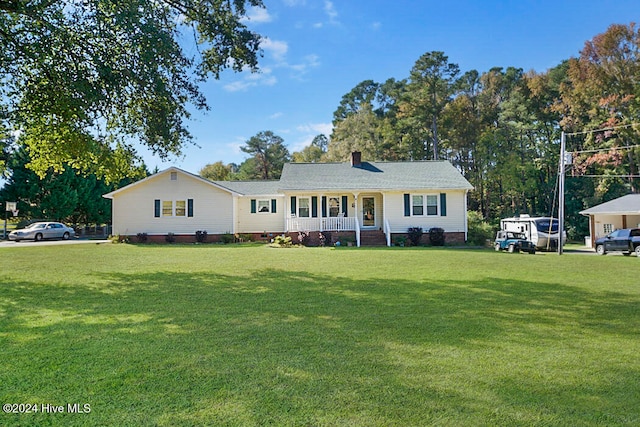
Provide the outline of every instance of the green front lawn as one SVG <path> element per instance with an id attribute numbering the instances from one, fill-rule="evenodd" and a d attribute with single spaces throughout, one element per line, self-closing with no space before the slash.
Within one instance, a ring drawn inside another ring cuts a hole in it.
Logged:
<path id="1" fill-rule="evenodd" d="M 607 426 L 640 424 L 640 261 L 634 257 L 567 254 L 510 254 L 479 250 L 402 248 L 377 249 L 331 248 L 275 249 L 262 246 L 85 245 L 1 249 L 0 304 L 0 403 L 35 404 L 40 412 L 27 414 L 0 414 L 0 425 L 95 425 L 132 426 L 220 425 L 237 426 L 268 425 L 314 426 L 533 425 Z M 43 404 L 61 406 L 89 404 L 90 414 L 42 413 Z"/>

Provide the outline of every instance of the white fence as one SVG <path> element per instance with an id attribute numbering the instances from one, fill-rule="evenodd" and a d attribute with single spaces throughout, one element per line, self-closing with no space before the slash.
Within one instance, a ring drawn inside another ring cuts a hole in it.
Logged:
<path id="1" fill-rule="evenodd" d="M 287 231 L 291 232 L 302 231 L 355 231 L 357 228 L 356 217 L 340 217 L 318 218 L 306 218 L 292 217 L 287 219 Z"/>

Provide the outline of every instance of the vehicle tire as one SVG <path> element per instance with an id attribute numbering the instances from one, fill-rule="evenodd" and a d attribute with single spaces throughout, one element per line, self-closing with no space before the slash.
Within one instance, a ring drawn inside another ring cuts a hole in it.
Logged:
<path id="1" fill-rule="evenodd" d="M 509 245 L 508 250 L 509 253 L 518 253 L 519 251 L 519 249 L 515 247 L 515 245 L 511 244 L 513 245 Z"/>
<path id="2" fill-rule="evenodd" d="M 35 239 L 33 239 L 37 242 L 42 240 L 43 239 L 43 235 L 40 233 L 39 233 L 35 235 Z"/>
<path id="3" fill-rule="evenodd" d="M 65 240 L 69 240 L 70 236 L 71 235 L 67 232 L 65 232 L 62 237 L 64 241 Z"/>
<path id="4" fill-rule="evenodd" d="M 596 248 L 596 254 L 599 255 L 605 255 L 606 253 L 605 249 L 603 245 L 597 245 Z"/>
<path id="5" fill-rule="evenodd" d="M 500 249 L 500 244 L 498 243 L 497 242 L 494 246 L 495 251 L 498 251 L 499 252 L 501 248 Z"/>
<path id="6" fill-rule="evenodd" d="M 640 257 L 640 245 L 638 245 L 637 247 L 636 245 L 635 252 L 636 255 L 639 259 Z"/>
<path id="7" fill-rule="evenodd" d="M 537 250 L 533 249 L 529 252 L 529 254 L 535 255 L 536 251 Z"/>

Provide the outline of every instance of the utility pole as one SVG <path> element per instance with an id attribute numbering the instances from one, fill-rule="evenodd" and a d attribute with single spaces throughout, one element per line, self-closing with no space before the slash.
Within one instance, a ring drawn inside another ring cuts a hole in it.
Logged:
<path id="1" fill-rule="evenodd" d="M 565 162 L 566 140 L 565 132 L 562 130 L 561 136 L 561 140 L 559 172 L 559 228 L 558 255 L 563 255 L 563 248 L 562 241 L 564 232 L 565 188 Z"/>

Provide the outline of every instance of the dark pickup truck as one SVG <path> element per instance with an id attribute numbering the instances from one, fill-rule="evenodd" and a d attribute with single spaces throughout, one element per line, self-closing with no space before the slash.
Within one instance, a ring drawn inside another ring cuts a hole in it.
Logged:
<path id="1" fill-rule="evenodd" d="M 640 258 L 640 228 L 634 228 L 632 229 L 622 229 L 616 230 L 605 237 L 597 239 L 595 243 L 596 247 L 596 253 L 599 255 L 603 255 L 609 252 L 621 252 L 626 255 L 629 255 L 634 252 Z"/>

